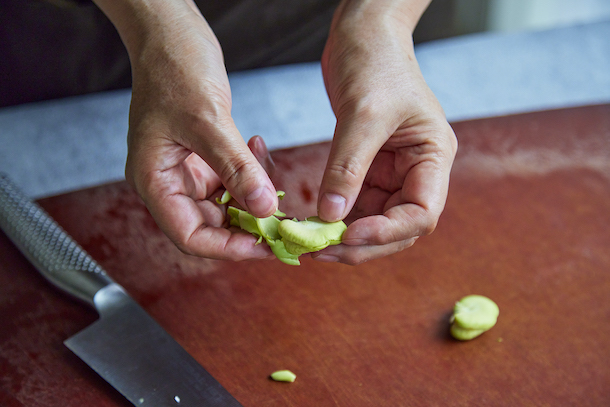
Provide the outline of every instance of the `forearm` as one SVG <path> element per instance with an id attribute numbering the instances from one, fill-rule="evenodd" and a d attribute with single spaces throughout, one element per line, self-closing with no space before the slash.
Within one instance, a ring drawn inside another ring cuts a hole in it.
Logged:
<path id="1" fill-rule="evenodd" d="M 168 27 L 174 25 L 179 27 L 184 24 L 184 20 L 190 17 L 203 18 L 193 0 L 92 0 L 102 10 L 115 26 L 131 57 L 139 53 L 147 42 L 162 35 L 164 27 Z"/>
<path id="2" fill-rule="evenodd" d="M 343 0 L 339 6 L 335 15 L 334 25 L 339 20 L 352 15 L 359 15 L 366 20 L 372 19 L 382 18 L 396 21 L 411 34 L 415 28 L 421 17 L 431 2 L 431 0 Z"/>

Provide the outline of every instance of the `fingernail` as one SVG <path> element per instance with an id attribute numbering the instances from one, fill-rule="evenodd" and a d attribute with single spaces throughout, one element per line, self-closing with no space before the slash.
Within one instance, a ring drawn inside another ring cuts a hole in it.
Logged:
<path id="1" fill-rule="evenodd" d="M 268 149 L 267 149 L 266 145 L 261 137 L 257 137 L 255 140 L 256 145 L 258 150 L 262 153 L 266 155 L 269 155 Z"/>
<path id="2" fill-rule="evenodd" d="M 256 138 L 257 149 L 264 155 L 258 158 L 260 162 L 262 159 L 262 163 L 267 172 L 272 173 L 275 167 L 275 164 L 262 138 Z"/>
<path id="3" fill-rule="evenodd" d="M 323 219 L 330 222 L 339 220 L 343 218 L 344 213 L 346 206 L 346 199 L 340 195 L 332 193 L 325 193 L 321 199 L 319 212 Z"/>
<path id="4" fill-rule="evenodd" d="M 253 191 L 245 198 L 245 202 L 247 206 L 249 212 L 256 216 L 266 214 L 275 211 L 275 197 L 268 188 L 264 187 L 260 187 Z"/>

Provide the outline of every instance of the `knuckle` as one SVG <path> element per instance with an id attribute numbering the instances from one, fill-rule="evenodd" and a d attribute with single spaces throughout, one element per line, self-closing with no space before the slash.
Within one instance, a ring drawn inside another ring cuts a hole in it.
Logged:
<path id="1" fill-rule="evenodd" d="M 370 247 L 363 247 L 352 250 L 344 254 L 341 260 L 342 263 L 352 266 L 356 266 L 367 262 L 382 256 L 384 255 L 382 251 L 381 246 L 376 246 Z"/>
<path id="2" fill-rule="evenodd" d="M 375 258 L 374 253 L 375 250 L 370 246 L 356 247 L 358 246 L 352 246 L 348 247 L 341 253 L 339 262 L 346 265 L 355 266 L 362 264 L 374 258 Z"/>
<path id="3" fill-rule="evenodd" d="M 340 161 L 336 161 L 329 164 L 326 173 L 340 180 L 341 184 L 346 184 L 352 188 L 360 185 L 361 179 L 362 166 L 355 157 L 349 157 Z"/>
<path id="4" fill-rule="evenodd" d="M 386 110 L 381 100 L 376 98 L 371 93 L 365 93 L 364 96 L 361 95 L 357 97 L 349 97 L 343 98 L 344 102 L 342 103 L 338 112 L 338 116 L 347 120 L 356 118 L 362 122 L 366 122 L 378 120 L 380 116 L 383 116 Z"/>
<path id="5" fill-rule="evenodd" d="M 444 160 L 448 160 L 452 162 L 457 153 L 458 149 L 458 140 L 456 135 L 449 123 L 444 122 L 442 128 L 438 133 L 441 140 L 437 143 L 440 147 L 439 156 Z"/>
<path id="6" fill-rule="evenodd" d="M 369 239 L 368 239 L 371 244 L 378 245 L 384 245 L 395 241 L 400 240 L 399 230 L 387 229 L 382 230 L 378 229 L 372 229 L 369 233 Z"/>
<path id="7" fill-rule="evenodd" d="M 177 243 L 176 246 L 180 252 L 186 255 L 193 255 L 195 254 L 193 250 L 192 250 L 188 247 L 182 244 Z"/>
<path id="8" fill-rule="evenodd" d="M 421 236 L 425 236 L 429 235 L 434 232 L 437 226 L 438 222 L 436 218 L 431 216 L 428 216 L 424 221 L 421 226 L 419 235 Z"/>
<path id="9" fill-rule="evenodd" d="M 237 195 L 244 195 L 248 192 L 246 190 L 251 183 L 261 181 L 262 176 L 258 170 L 258 166 L 243 156 L 238 156 L 232 160 L 228 160 L 224 162 L 219 170 L 219 177 L 226 182 L 225 186 L 229 187 L 237 193 Z"/>
<path id="10" fill-rule="evenodd" d="M 372 247 L 368 247 L 358 248 L 345 253 L 341 260 L 342 263 L 353 266 L 356 266 L 369 261 L 385 256 L 400 252 L 414 245 L 418 237 L 413 238 Z"/>
<path id="11" fill-rule="evenodd" d="M 430 220 L 425 223 L 422 224 L 419 229 L 419 233 L 417 233 L 417 236 L 427 236 L 432 234 L 436 229 L 437 222 L 432 220 Z"/>
<path id="12" fill-rule="evenodd" d="M 431 234 L 436 228 L 438 221 L 438 216 L 429 209 L 431 208 L 419 207 L 419 209 L 410 213 L 405 221 L 404 225 L 410 225 L 409 227 L 397 228 L 393 228 L 396 235 L 395 241 L 398 241 L 420 236 L 426 236 Z M 404 233 L 400 233 L 401 229 Z"/>
<path id="13" fill-rule="evenodd" d="M 449 139 L 452 157 L 456 155 L 459 147 L 459 143 L 457 137 L 452 129 L 450 129 L 450 135 Z"/>
<path id="14" fill-rule="evenodd" d="M 365 263 L 368 259 L 365 257 L 359 254 L 354 253 L 345 256 L 341 259 L 341 263 L 351 266 L 356 266 Z"/>
<path id="15" fill-rule="evenodd" d="M 435 222 L 430 224 L 429 224 L 427 228 L 424 231 L 424 235 L 427 235 L 425 236 L 432 234 L 436 229 L 437 223 Z"/>
<path id="16" fill-rule="evenodd" d="M 189 244 L 189 238 L 180 237 L 178 238 L 172 239 L 173 242 L 177 249 L 184 254 L 189 255 L 195 255 L 195 251 L 193 249 Z"/>

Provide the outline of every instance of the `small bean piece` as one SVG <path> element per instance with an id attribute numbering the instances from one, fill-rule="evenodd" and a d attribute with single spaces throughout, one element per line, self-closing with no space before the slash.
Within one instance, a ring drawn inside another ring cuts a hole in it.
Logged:
<path id="1" fill-rule="evenodd" d="M 296 379 L 296 375 L 290 371 L 288 370 L 281 370 L 275 372 L 271 374 L 271 378 L 275 381 L 290 382 L 294 382 Z"/>
<path id="2" fill-rule="evenodd" d="M 216 198 L 216 202 L 219 204 L 225 204 L 229 202 L 232 198 L 231 194 L 226 190 L 225 190 L 220 198 Z"/>

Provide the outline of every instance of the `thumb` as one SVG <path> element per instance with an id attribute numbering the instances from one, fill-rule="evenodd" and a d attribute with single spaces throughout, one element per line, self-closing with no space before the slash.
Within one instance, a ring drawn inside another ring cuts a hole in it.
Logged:
<path id="1" fill-rule="evenodd" d="M 318 214 L 321 219 L 328 222 L 332 222 L 344 219 L 350 212 L 359 194 L 367 172 L 379 150 L 385 142 L 387 138 L 385 126 L 379 125 L 379 121 L 363 119 L 361 115 L 358 119 L 351 119 L 357 115 L 342 120 L 338 117 L 329 157 L 320 188 L 318 202 Z"/>
<path id="2" fill-rule="evenodd" d="M 237 129 L 232 122 L 229 126 L 225 126 L 221 134 L 210 134 L 202 145 L 195 146 L 195 151 L 209 164 L 219 177 L 222 183 L 234 199 L 250 213 L 257 217 L 265 217 L 270 216 L 278 209 L 278 201 L 275 189 L 267 173 L 245 142 Z"/>

